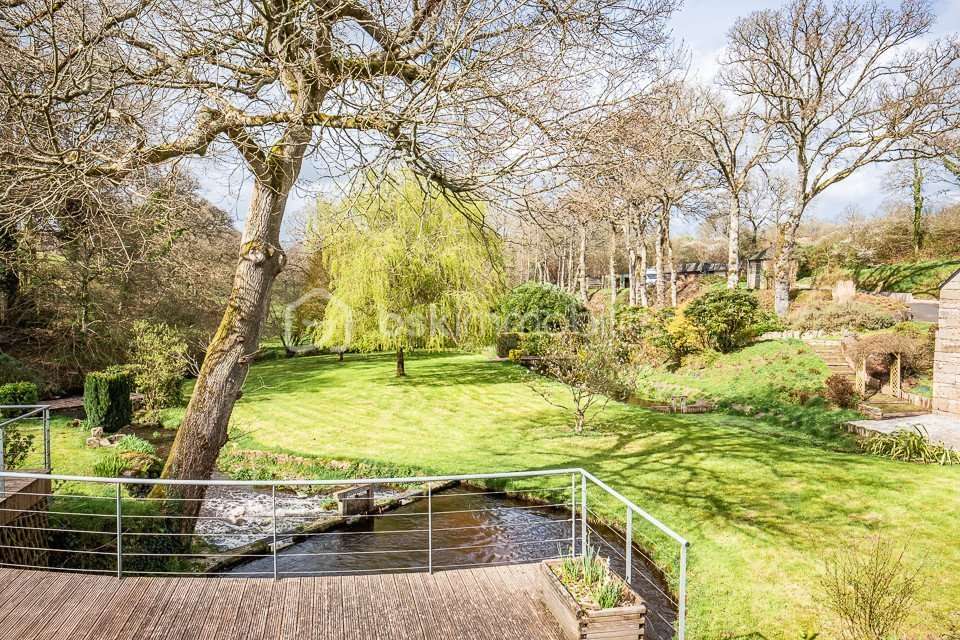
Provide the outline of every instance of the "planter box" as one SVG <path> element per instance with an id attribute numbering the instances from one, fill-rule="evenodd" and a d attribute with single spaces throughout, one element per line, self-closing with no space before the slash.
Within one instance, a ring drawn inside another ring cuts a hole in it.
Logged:
<path id="1" fill-rule="evenodd" d="M 625 587 L 633 600 L 633 604 L 607 609 L 587 609 L 579 605 L 575 599 L 555 574 L 552 567 L 559 565 L 561 561 L 546 561 L 541 563 L 539 575 L 541 596 L 545 605 L 557 620 L 565 637 L 569 640 L 594 639 L 599 640 L 636 640 L 644 638 L 644 623 L 646 608 L 641 598 L 629 587 Z"/>

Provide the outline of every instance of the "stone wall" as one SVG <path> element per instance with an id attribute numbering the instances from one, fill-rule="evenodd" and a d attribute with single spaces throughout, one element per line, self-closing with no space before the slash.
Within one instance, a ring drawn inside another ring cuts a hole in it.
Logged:
<path id="1" fill-rule="evenodd" d="M 955 415 L 960 416 L 960 271 L 958 271 L 941 288 L 936 348 L 934 360 L 933 393 L 934 400 L 933 407 L 936 413 Z"/>

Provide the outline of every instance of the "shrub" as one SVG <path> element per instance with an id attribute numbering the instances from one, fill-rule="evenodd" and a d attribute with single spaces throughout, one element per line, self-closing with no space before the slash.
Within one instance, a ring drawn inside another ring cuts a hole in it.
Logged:
<path id="1" fill-rule="evenodd" d="M 904 552 L 878 537 L 868 545 L 853 545 L 828 559 L 821 583 L 826 605 L 839 619 L 842 638 L 849 640 L 883 640 L 898 636 L 899 631 L 915 606 L 922 586 L 919 571 L 908 566 L 904 559 Z"/>
<path id="2" fill-rule="evenodd" d="M 542 355 L 544 350 L 551 342 L 553 334 L 546 332 L 532 332 L 528 333 L 520 334 L 519 345 L 520 350 L 523 351 L 524 355 L 537 356 Z"/>
<path id="3" fill-rule="evenodd" d="M 558 331 L 578 328 L 586 318 L 586 308 L 576 297 L 554 285 L 529 282 L 520 285 L 512 290 L 504 297 L 499 306 L 502 328 L 508 331 Z"/>
<path id="4" fill-rule="evenodd" d="M 127 435 L 120 440 L 116 445 L 115 450 L 120 453 L 129 452 L 134 452 L 155 455 L 156 451 L 154 445 L 147 441 L 134 435 Z"/>
<path id="5" fill-rule="evenodd" d="M 138 391 L 144 395 L 144 408 L 148 410 L 157 410 L 179 404 L 181 400 L 181 388 L 185 371 L 188 346 L 179 330 L 164 323 L 153 323 L 145 321 L 136 321 L 133 326 L 133 336 L 131 346 L 131 368 Z"/>
<path id="6" fill-rule="evenodd" d="M 109 449 L 94 462 L 93 469 L 93 474 L 98 477 L 115 478 L 122 476 L 124 468 L 124 463 L 115 449 Z"/>
<path id="7" fill-rule="evenodd" d="M 17 359 L 5 353 L 0 352 L 0 385 L 21 381 L 35 381 L 37 378 L 34 372 L 32 371 Z"/>
<path id="8" fill-rule="evenodd" d="M 858 403 L 860 398 L 852 382 L 845 376 L 838 374 L 833 374 L 826 379 L 825 384 L 825 397 L 832 403 L 838 407 L 843 408 L 854 408 Z"/>
<path id="9" fill-rule="evenodd" d="M 914 425 L 912 430 L 897 430 L 889 434 L 882 434 L 874 435 L 861 442 L 862 449 L 871 454 L 905 462 L 934 463 L 942 465 L 953 464 L 960 464 L 960 452 L 948 448 L 941 443 L 930 443 L 926 430 L 921 425 Z"/>
<path id="10" fill-rule="evenodd" d="M 772 310 L 761 307 L 757 309 L 753 325 L 750 330 L 756 335 L 761 335 L 765 333 L 786 331 L 787 327 L 786 323 Z"/>
<path id="11" fill-rule="evenodd" d="M 39 396 L 37 385 L 31 382 L 13 382 L 0 385 L 0 405 L 34 405 L 38 403 Z M 11 418 L 23 414 L 23 410 L 10 409 L 0 412 L 0 416 L 4 418 Z"/>
<path id="12" fill-rule="evenodd" d="M 18 427 L 15 422 L 2 429 L 3 437 L 3 458 L 5 466 L 12 469 L 20 467 L 27 457 L 32 449 L 35 438 L 34 434 L 23 433 Z"/>
<path id="13" fill-rule="evenodd" d="M 496 342 L 496 352 L 498 357 L 503 358 L 509 357 L 510 352 L 519 346 L 520 337 L 518 333 L 514 332 L 505 332 L 497 335 Z"/>
<path id="14" fill-rule="evenodd" d="M 759 302 L 753 294 L 747 291 L 736 289 L 721 289 L 710 291 L 690 302 L 682 313 L 696 326 L 702 336 L 704 346 L 713 348 L 721 352 L 729 352 L 743 345 L 753 334 L 750 330 L 755 324 Z"/>
<path id="15" fill-rule="evenodd" d="M 133 384 L 131 374 L 120 369 L 115 368 L 86 374 L 84 386 L 84 405 L 88 427 L 103 427 L 106 432 L 114 432 L 131 422 L 132 410 L 130 395 Z"/>
<path id="16" fill-rule="evenodd" d="M 797 329 L 804 331 L 821 330 L 831 332 L 837 332 L 845 329 L 860 330 L 877 330 L 891 327 L 897 323 L 897 319 L 889 312 L 870 304 L 858 302 L 852 302 L 845 304 L 836 304 L 832 303 L 821 306 L 800 309 L 791 320 L 791 324 Z"/>
<path id="17" fill-rule="evenodd" d="M 650 335 L 654 321 L 654 316 L 650 310 L 639 306 L 624 306 L 616 308 L 615 321 L 615 330 L 620 341 L 629 345 L 639 345 Z"/>
<path id="18" fill-rule="evenodd" d="M 526 355 L 522 349 L 516 348 L 509 351 L 508 357 L 510 361 L 519 364 L 524 356 Z"/>
<path id="19" fill-rule="evenodd" d="M 652 328 L 648 340 L 651 345 L 665 355 L 667 360 L 675 366 L 679 366 L 685 356 L 699 351 L 701 346 L 700 333 L 683 313 L 676 314 L 673 309 L 668 308 L 656 313 L 656 321 Z"/>

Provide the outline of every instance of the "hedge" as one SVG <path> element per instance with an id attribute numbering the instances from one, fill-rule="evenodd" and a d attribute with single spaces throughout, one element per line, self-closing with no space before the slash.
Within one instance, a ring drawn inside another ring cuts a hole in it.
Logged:
<path id="1" fill-rule="evenodd" d="M 31 382 L 14 382 L 0 385 L 0 405 L 34 405 L 38 403 L 39 395 L 37 385 Z M 25 412 L 21 410 L 6 410 L 0 412 L 4 418 L 14 417 Z"/>
<path id="2" fill-rule="evenodd" d="M 86 375 L 84 386 L 84 405 L 88 427 L 101 427 L 107 432 L 114 432 L 131 423 L 133 410 L 130 396 L 133 386 L 133 376 L 124 370 L 110 369 L 105 371 L 93 372 Z"/>

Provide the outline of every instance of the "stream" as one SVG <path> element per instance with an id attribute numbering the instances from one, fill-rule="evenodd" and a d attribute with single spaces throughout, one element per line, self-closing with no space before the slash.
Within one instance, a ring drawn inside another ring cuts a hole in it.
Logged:
<path id="1" fill-rule="evenodd" d="M 570 554 L 571 544 L 570 511 L 528 502 L 499 493 L 480 491 L 458 486 L 433 495 L 433 569 L 437 570 L 529 562 Z M 278 555 L 277 572 L 283 576 L 336 575 L 355 573 L 426 570 L 428 562 L 427 502 L 421 499 L 382 514 L 360 517 L 356 520 L 282 548 Z M 672 622 L 676 617 L 676 608 L 658 571 L 646 559 L 639 548 L 634 546 L 632 588 L 644 599 L 648 611 L 644 637 L 656 640 L 668 640 L 674 636 Z M 255 525 L 263 536 L 270 527 L 269 517 L 255 516 L 269 513 L 270 493 L 249 492 L 251 504 L 247 512 L 252 515 L 220 526 L 236 527 L 236 531 L 208 531 L 203 536 L 221 545 L 239 531 L 247 531 L 251 539 L 258 537 L 249 527 Z M 278 508 L 278 530 L 288 530 L 326 513 L 327 496 L 310 496 L 302 498 L 277 499 L 279 504 L 304 502 L 296 508 Z M 621 533 L 591 524 L 590 541 L 618 574 L 623 575 L 624 542 Z M 273 571 L 273 558 L 253 558 L 222 572 L 239 575 Z M 237 511 L 237 495 L 231 495 L 226 516 Z M 579 525 L 577 521 L 575 548 L 580 549 Z M 230 547 L 242 544 L 234 539 Z"/>

